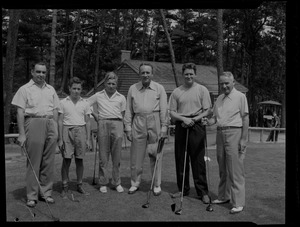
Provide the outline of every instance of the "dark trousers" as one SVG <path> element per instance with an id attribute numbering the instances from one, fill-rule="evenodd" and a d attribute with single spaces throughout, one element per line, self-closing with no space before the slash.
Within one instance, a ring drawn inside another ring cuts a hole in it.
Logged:
<path id="1" fill-rule="evenodd" d="M 189 128 L 189 134 L 187 150 L 186 168 L 185 172 L 184 193 L 189 193 L 190 189 L 189 178 L 189 162 L 191 162 L 191 166 L 195 188 L 198 196 L 208 195 L 208 189 L 206 175 L 206 168 L 204 159 L 205 151 L 205 146 L 204 142 L 206 136 L 205 128 L 198 121 L 193 127 Z M 176 122 L 175 133 L 175 161 L 176 167 L 177 185 L 180 192 L 182 189 L 182 184 L 184 168 L 184 162 L 186 139 L 187 129 L 182 127 L 180 122 Z"/>

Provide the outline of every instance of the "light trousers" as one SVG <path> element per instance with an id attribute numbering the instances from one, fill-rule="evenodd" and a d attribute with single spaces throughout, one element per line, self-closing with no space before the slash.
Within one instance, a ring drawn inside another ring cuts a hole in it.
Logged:
<path id="1" fill-rule="evenodd" d="M 218 200 L 231 200 L 232 205 L 235 207 L 244 206 L 245 204 L 245 181 L 244 164 L 243 162 L 245 155 L 246 150 L 242 151 L 238 151 L 238 145 L 241 138 L 241 134 L 242 130 L 241 128 L 232 128 L 234 129 L 218 130 L 216 138 L 217 146 L 217 159 L 219 167 L 219 174 L 220 180 L 218 190 Z"/>
<path id="2" fill-rule="evenodd" d="M 143 164 L 146 153 L 148 153 L 149 159 L 150 159 L 151 177 L 153 177 L 155 162 L 156 162 L 157 154 L 158 139 L 160 134 L 161 129 L 159 112 L 152 112 L 154 113 L 135 114 L 132 124 L 132 139 L 130 155 L 131 175 L 131 186 L 139 187 L 141 181 L 143 170 Z M 158 160 L 157 164 L 154 179 L 154 186 L 160 186 L 161 182 L 162 156 Z"/>
<path id="3" fill-rule="evenodd" d="M 112 159 L 112 185 L 117 186 L 121 184 L 120 173 L 119 169 L 120 165 L 122 145 L 124 130 L 123 122 L 115 120 L 106 120 L 100 119 L 98 122 L 98 132 L 99 154 L 99 184 L 102 186 L 109 184 L 109 175 L 108 166 L 110 154 Z"/>
<path id="4" fill-rule="evenodd" d="M 51 196 L 54 178 L 54 164 L 58 135 L 57 123 L 53 119 L 41 118 L 29 118 L 25 120 L 25 124 L 26 141 L 25 145 L 34 170 L 40 183 L 42 192 L 40 195 L 47 197 Z M 37 200 L 39 193 L 39 186 L 30 165 L 27 159 L 26 183 L 27 197 L 28 200 Z"/>

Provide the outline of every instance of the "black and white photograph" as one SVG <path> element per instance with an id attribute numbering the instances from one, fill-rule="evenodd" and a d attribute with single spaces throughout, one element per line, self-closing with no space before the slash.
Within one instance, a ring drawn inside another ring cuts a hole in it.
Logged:
<path id="1" fill-rule="evenodd" d="M 68 222 L 161 223 L 179 226 L 198 223 L 258 225 L 295 225 L 297 217 L 293 215 L 299 211 L 299 71 L 290 70 L 299 66 L 299 27 L 290 22 L 298 18 L 288 1 L 240 1 L 246 5 L 225 4 L 221 1 L 195 5 L 189 0 L 182 9 L 176 4 L 168 6 L 151 3 L 143 8 L 140 2 L 135 8 L 129 0 L 128 8 L 123 4 L 105 8 L 89 5 L 43 5 L 15 8 L 10 4 L 2 6 L 3 159 L 3 218 L 3 222 Z M 287 114 L 290 104 L 293 115 Z"/>

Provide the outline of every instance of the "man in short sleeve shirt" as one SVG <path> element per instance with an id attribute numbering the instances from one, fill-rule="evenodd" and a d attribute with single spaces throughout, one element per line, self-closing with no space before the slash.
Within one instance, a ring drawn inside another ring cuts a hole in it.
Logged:
<path id="1" fill-rule="evenodd" d="M 220 180 L 218 190 L 218 198 L 212 202 L 218 204 L 226 203 L 231 201 L 233 207 L 230 211 L 231 214 L 237 213 L 242 211 L 245 204 L 245 177 L 243 160 L 246 152 L 246 144 L 249 122 L 249 115 L 247 99 L 245 95 L 234 88 L 234 78 L 231 72 L 224 72 L 220 77 L 220 84 L 222 93 L 217 99 L 213 109 L 213 117 L 205 121 L 210 125 L 216 123 L 217 125 L 217 134 L 216 138 L 217 146 L 217 159 L 219 167 L 219 174 Z"/>
<path id="2" fill-rule="evenodd" d="M 90 105 L 97 103 L 98 114 L 94 116 L 98 124 L 99 159 L 99 182 L 100 186 L 99 191 L 102 193 L 107 193 L 107 186 L 109 182 L 109 174 L 108 167 L 110 154 L 112 159 L 112 184 L 117 192 L 122 193 L 124 190 L 121 184 L 120 172 L 121 154 L 124 131 L 123 118 L 126 106 L 126 97 L 117 91 L 118 77 L 114 72 L 108 72 L 105 76 L 104 81 L 105 89 L 95 94 L 88 99 Z"/>
<path id="3" fill-rule="evenodd" d="M 184 78 L 184 84 L 174 90 L 170 96 L 169 105 L 170 116 L 175 123 L 175 158 L 177 182 L 178 190 L 181 191 L 183 182 L 184 162 L 186 141 L 187 133 L 188 133 L 187 157 L 186 161 L 185 180 L 184 184 L 183 195 L 188 195 L 190 191 L 189 176 L 189 160 L 191 163 L 191 167 L 193 175 L 194 183 L 197 194 L 204 203 L 209 203 L 210 199 L 208 195 L 208 188 L 206 174 L 206 167 L 204 158 L 205 154 L 205 146 L 206 132 L 204 127 L 201 122 L 201 118 L 207 116 L 208 113 L 211 106 L 211 102 L 209 93 L 206 87 L 195 82 L 194 81 L 196 73 L 196 65 L 192 63 L 185 63 L 182 68 L 182 74 Z M 180 192 L 173 194 L 173 197 L 180 196 Z"/>
<path id="4" fill-rule="evenodd" d="M 47 70 L 46 64 L 42 62 L 35 63 L 31 71 L 32 78 L 28 83 L 19 88 L 12 100 L 12 104 L 17 106 L 17 115 L 19 134 L 18 141 L 20 145 L 25 147 L 41 186 L 43 192 L 40 192 L 39 185 L 29 164 L 27 166 L 26 176 L 27 206 L 32 207 L 36 205 L 38 198 L 42 200 L 47 200 L 48 203 L 54 203 L 54 199 L 51 197 L 54 177 L 54 162 L 58 136 L 57 122 L 59 105 L 59 100 L 55 90 L 53 87 L 45 82 Z"/>

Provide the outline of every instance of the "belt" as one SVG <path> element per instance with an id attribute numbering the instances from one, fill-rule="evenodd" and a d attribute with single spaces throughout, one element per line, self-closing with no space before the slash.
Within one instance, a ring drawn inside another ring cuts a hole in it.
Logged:
<path id="1" fill-rule="evenodd" d="M 237 126 L 225 126 L 221 127 L 219 126 L 218 125 L 217 130 L 221 130 L 232 129 L 236 129 L 241 128 L 243 127 Z"/>
<path id="2" fill-rule="evenodd" d="M 34 115 L 30 116 L 32 115 L 28 115 L 24 117 L 27 118 L 42 118 L 53 119 L 53 115 Z"/>
<path id="3" fill-rule="evenodd" d="M 133 113 L 136 115 L 147 115 L 155 113 L 159 113 L 161 111 L 159 110 L 155 110 L 150 112 L 145 112 Z"/>
<path id="4" fill-rule="evenodd" d="M 122 121 L 122 119 L 118 118 L 106 118 L 102 119 L 99 120 L 107 120 L 118 121 Z"/>

